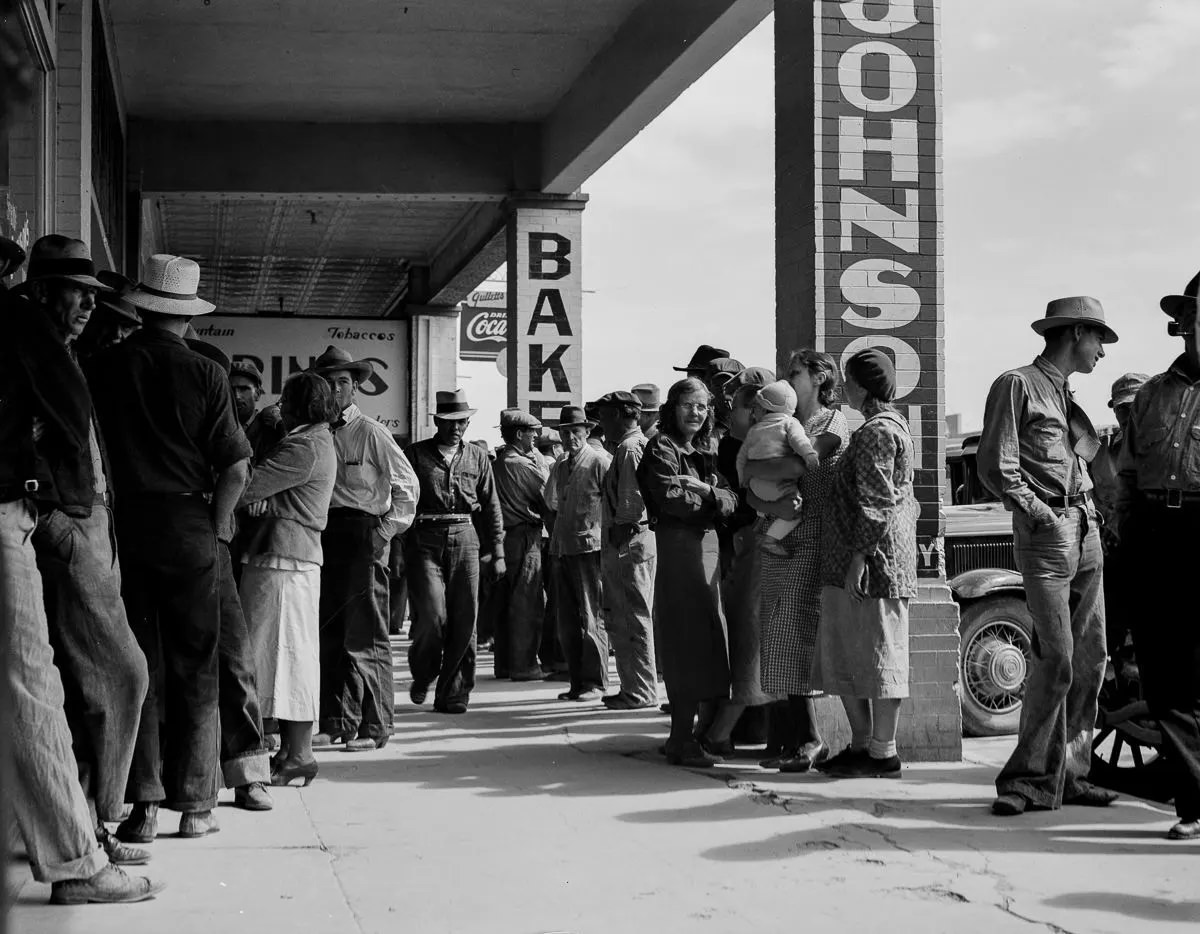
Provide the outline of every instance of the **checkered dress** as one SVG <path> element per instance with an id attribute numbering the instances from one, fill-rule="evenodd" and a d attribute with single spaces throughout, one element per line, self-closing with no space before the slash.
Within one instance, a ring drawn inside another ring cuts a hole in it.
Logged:
<path id="1" fill-rule="evenodd" d="M 814 693 L 812 671 L 820 614 L 821 525 L 824 500 L 835 465 L 848 445 L 849 429 L 846 418 L 837 410 L 824 410 L 805 422 L 805 431 L 814 442 L 822 434 L 830 433 L 840 436 L 842 442 L 836 453 L 801 480 L 800 489 L 803 500 L 800 524 L 782 541 L 790 553 L 788 557 L 780 557 L 764 552 L 762 558 L 761 650 L 761 682 L 764 692 L 771 694 L 809 695 Z"/>

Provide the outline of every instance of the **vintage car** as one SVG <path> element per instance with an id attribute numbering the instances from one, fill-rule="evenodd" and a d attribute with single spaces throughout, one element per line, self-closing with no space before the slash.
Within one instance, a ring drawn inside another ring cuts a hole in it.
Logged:
<path id="1" fill-rule="evenodd" d="M 1026 605 L 1021 575 L 1016 571 L 1011 514 L 980 484 L 976 463 L 979 437 L 973 434 L 950 446 L 947 454 L 948 504 L 946 508 L 945 544 L 947 579 L 960 608 L 961 697 L 964 732 L 976 736 L 1000 735 L 1017 732 L 1024 685 L 1032 643 L 1032 621 Z"/>

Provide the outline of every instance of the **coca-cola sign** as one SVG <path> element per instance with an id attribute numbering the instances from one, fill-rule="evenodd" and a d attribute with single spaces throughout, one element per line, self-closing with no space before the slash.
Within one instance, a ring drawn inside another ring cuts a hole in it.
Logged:
<path id="1" fill-rule="evenodd" d="M 482 308 L 469 306 L 463 306 L 460 312 L 460 336 L 459 357 L 464 360 L 494 360 L 504 349 L 507 339 L 507 310 L 503 308 Z"/>

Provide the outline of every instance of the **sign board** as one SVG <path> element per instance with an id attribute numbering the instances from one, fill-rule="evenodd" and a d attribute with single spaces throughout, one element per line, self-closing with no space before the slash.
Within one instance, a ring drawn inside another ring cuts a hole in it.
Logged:
<path id="1" fill-rule="evenodd" d="M 504 352 L 507 338 L 507 285 L 485 282 L 471 294 L 461 308 L 460 319 L 459 357 L 463 360 L 487 361 L 496 359 Z"/>
<path id="2" fill-rule="evenodd" d="M 795 127 L 805 138 L 792 142 L 813 155 L 815 172 L 793 174 L 790 184 L 801 185 L 805 176 L 815 181 L 808 231 L 815 233 L 815 262 L 810 267 L 817 316 L 811 345 L 832 354 L 840 364 L 862 348 L 880 347 L 895 360 L 898 385 L 896 404 L 909 423 L 915 446 L 915 489 L 922 508 L 918 528 L 921 574 L 936 577 L 941 571 L 941 507 L 944 442 L 943 408 L 944 348 L 942 274 L 940 82 L 936 0 L 893 0 L 886 2 L 818 0 L 811 4 L 789 4 L 783 15 L 816 17 L 810 29 L 795 33 L 816 38 L 807 52 L 816 69 L 792 74 L 792 80 L 807 85 L 809 100 L 800 101 L 800 86 L 782 86 L 783 107 L 794 107 Z M 803 263 L 803 242 L 783 236 L 779 266 Z M 806 314 L 803 291 L 792 290 L 785 301 L 799 306 L 795 314 Z M 806 135 L 815 126 L 815 140 Z"/>
<path id="3" fill-rule="evenodd" d="M 550 427 L 556 424 L 560 408 L 567 404 L 582 404 L 582 297 L 581 216 L 587 198 L 551 198 L 513 203 L 507 234 L 508 266 L 508 319 L 509 331 L 507 376 L 509 381 L 508 405 L 523 409 Z"/>
<path id="4" fill-rule="evenodd" d="M 249 359 L 264 372 L 263 405 L 276 401 L 287 377 L 310 367 L 318 356 L 331 344 L 344 349 L 356 360 L 368 360 L 375 371 L 358 389 L 356 401 L 363 412 L 379 421 L 394 434 L 407 436 L 409 432 L 409 358 L 407 322 L 392 320 L 211 315 L 195 319 L 193 324 L 199 338 L 217 346 L 233 360 Z"/>

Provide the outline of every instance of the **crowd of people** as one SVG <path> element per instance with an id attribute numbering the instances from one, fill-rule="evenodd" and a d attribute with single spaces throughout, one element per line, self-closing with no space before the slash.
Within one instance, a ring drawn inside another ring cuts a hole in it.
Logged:
<path id="1" fill-rule="evenodd" d="M 871 347 L 838 362 L 815 349 L 793 352 L 784 371 L 741 364 L 724 349 L 701 344 L 663 398 L 653 382 L 610 391 L 586 406 L 564 405 L 552 431 L 522 409 L 503 409 L 499 451 L 464 440 L 475 410 L 461 390 L 437 391 L 433 436 L 405 448 L 355 403 L 372 366 L 331 345 L 285 382 L 277 405 L 262 407 L 263 374 L 195 337 L 189 321 L 214 309 L 199 296 L 200 267 L 182 256 L 150 256 L 139 284 L 96 270 L 82 241 L 51 235 L 32 245 L 24 283 L 0 298 L 11 339 L 0 353 L 0 565 L 8 643 L 15 815 L 36 878 L 51 883 L 54 903 L 144 900 L 163 885 L 119 868 L 148 862 L 162 807 L 180 813 L 180 838 L 216 833 L 215 802 L 222 783 L 245 810 L 271 809 L 270 788 L 317 777 L 316 745 L 369 754 L 391 739 L 395 690 L 389 634 L 399 621 L 393 597 L 408 593 L 410 701 L 449 716 L 468 713 L 481 642 L 491 645 L 495 677 L 520 682 L 565 679 L 559 700 L 625 711 L 663 706 L 671 723 L 662 751 L 669 764 L 706 768 L 734 755 L 738 739 L 766 742 L 762 768 L 846 778 L 898 776 L 897 722 L 909 679 L 908 603 L 917 593 L 913 438 L 893 404 L 897 378 L 890 355 Z M 1088 465 L 1100 450 L 1093 428 L 1071 397 L 1066 378 L 1093 368 L 1113 334 L 1094 299 L 1056 301 L 1035 328 L 1047 342 L 1034 364 L 1001 376 L 989 397 L 979 461 L 984 482 L 1013 510 L 1017 549 L 1037 637 L 1018 746 L 997 784 L 996 814 L 1071 803 L 1106 805 L 1113 795 L 1088 783 L 1082 766 L 1106 655 L 1100 539 Z M 1170 309 L 1188 349 L 1170 370 L 1120 402 L 1125 446 L 1110 473 L 1117 489 L 1111 546 L 1146 575 L 1183 569 L 1194 547 L 1185 530 L 1200 492 L 1192 439 L 1200 437 L 1194 282 Z M 1179 785 L 1176 836 L 1200 836 L 1200 743 L 1196 731 L 1196 631 L 1161 627 L 1134 634 Z M 849 745 L 834 755 L 819 731 L 814 698 L 839 696 L 852 732 Z M 0 280 L 23 262 L 10 246 Z M 862 414 L 853 434 L 839 401 Z"/>

